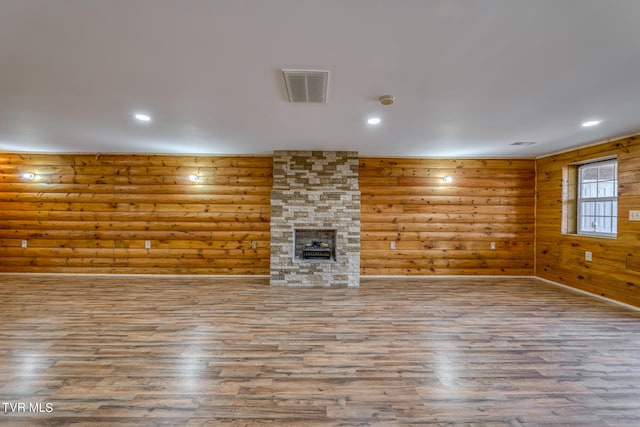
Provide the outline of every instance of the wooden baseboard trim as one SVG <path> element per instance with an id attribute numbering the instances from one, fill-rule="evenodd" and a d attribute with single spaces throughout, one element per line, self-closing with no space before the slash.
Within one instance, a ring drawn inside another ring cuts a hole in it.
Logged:
<path id="1" fill-rule="evenodd" d="M 0 276 L 8 276 L 6 275 L 18 276 L 22 275 L 27 276 L 71 276 L 94 277 L 102 277 L 106 276 L 115 277 L 159 277 L 182 278 L 251 278 L 268 279 L 270 275 L 216 275 L 194 274 L 120 274 L 116 273 L 112 274 L 75 273 L 40 273 L 10 272 L 0 272 Z"/>
<path id="2" fill-rule="evenodd" d="M 374 279 L 383 279 L 387 278 L 392 279 L 423 279 L 436 278 L 440 279 L 445 278 L 488 278 L 536 278 L 533 276 L 525 276 L 503 275 L 361 275 L 360 278 L 363 279 L 371 278 Z"/>

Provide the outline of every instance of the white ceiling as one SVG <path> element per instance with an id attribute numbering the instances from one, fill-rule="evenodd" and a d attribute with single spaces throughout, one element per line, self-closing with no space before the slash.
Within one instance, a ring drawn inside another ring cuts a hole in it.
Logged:
<path id="1" fill-rule="evenodd" d="M 532 157 L 640 131 L 640 0 L 103 0 L 1 0 L 0 5 L 0 151 L 267 154 L 276 149 L 357 150 L 363 155 L 445 157 Z M 286 96 L 281 68 L 330 69 L 328 104 L 290 104 Z M 132 121 L 132 113 L 145 110 L 154 117 L 150 124 Z M 376 100 L 387 93 L 396 96 L 396 104 L 384 107 Z M 602 125 L 586 129 L 579 125 L 589 119 L 602 119 Z M 378 114 L 383 121 L 375 127 L 366 124 L 366 118 Z M 536 141 L 537 145 L 520 147 L 509 145 L 516 141 Z"/>

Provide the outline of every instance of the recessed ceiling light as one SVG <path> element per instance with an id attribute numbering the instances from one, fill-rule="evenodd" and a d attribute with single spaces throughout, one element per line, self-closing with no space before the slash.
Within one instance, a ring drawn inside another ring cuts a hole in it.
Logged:
<path id="1" fill-rule="evenodd" d="M 140 121 L 147 122 L 151 121 L 151 116 L 147 114 L 141 113 L 137 113 L 134 115 L 135 119 L 136 119 Z"/>
<path id="2" fill-rule="evenodd" d="M 599 120 L 594 120 L 590 121 L 587 121 L 583 123 L 582 122 L 582 127 L 590 127 L 595 126 L 600 124 L 602 122 Z"/>
<path id="3" fill-rule="evenodd" d="M 373 125 L 379 124 L 381 121 L 381 119 L 377 117 L 371 117 L 373 118 L 369 118 L 367 121 L 368 124 Z"/>

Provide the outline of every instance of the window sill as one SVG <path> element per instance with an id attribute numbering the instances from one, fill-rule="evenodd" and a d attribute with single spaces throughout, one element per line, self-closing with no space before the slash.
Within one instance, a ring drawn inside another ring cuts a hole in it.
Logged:
<path id="1" fill-rule="evenodd" d="M 593 238 L 615 240 L 617 239 L 617 235 L 607 235 L 593 234 L 579 233 L 581 234 L 575 233 L 562 233 L 566 236 L 578 237 Z"/>

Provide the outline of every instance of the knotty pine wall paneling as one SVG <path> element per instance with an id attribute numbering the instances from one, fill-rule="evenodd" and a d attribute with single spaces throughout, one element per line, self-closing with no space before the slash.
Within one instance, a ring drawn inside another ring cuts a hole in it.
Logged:
<path id="1" fill-rule="evenodd" d="M 640 222 L 629 222 L 629 209 L 640 210 L 640 137 L 638 135 L 543 158 L 537 160 L 537 198 L 536 275 L 547 279 L 632 305 L 640 306 Z M 618 204 L 618 233 L 616 238 L 599 238 L 562 233 L 563 168 L 568 165 L 612 155 L 616 155 L 618 159 L 618 183 L 619 187 Z M 585 251 L 592 251 L 592 262 L 585 261 Z"/>
<path id="2" fill-rule="evenodd" d="M 272 183 L 272 157 L 241 157 L 142 155 L 45 155 L 0 153 L 0 272 L 221 274 L 269 274 L 269 200 Z M 37 176 L 32 182 L 20 176 L 26 172 L 34 172 Z M 189 174 L 198 174 L 201 180 L 195 184 L 188 180 Z M 21 240 L 27 240 L 28 248 L 21 248 Z M 145 249 L 145 240 L 150 240 L 151 248 Z"/>
<path id="3" fill-rule="evenodd" d="M 535 161 L 531 160 L 457 160 L 390 158 L 360 158 L 359 179 L 361 195 L 361 271 L 363 275 L 532 275 L 534 262 Z M 451 175 L 453 182 L 445 184 L 441 179 Z M 490 248 L 491 242 L 495 242 L 495 251 Z M 390 248 L 390 242 L 395 242 L 395 249 Z"/>

